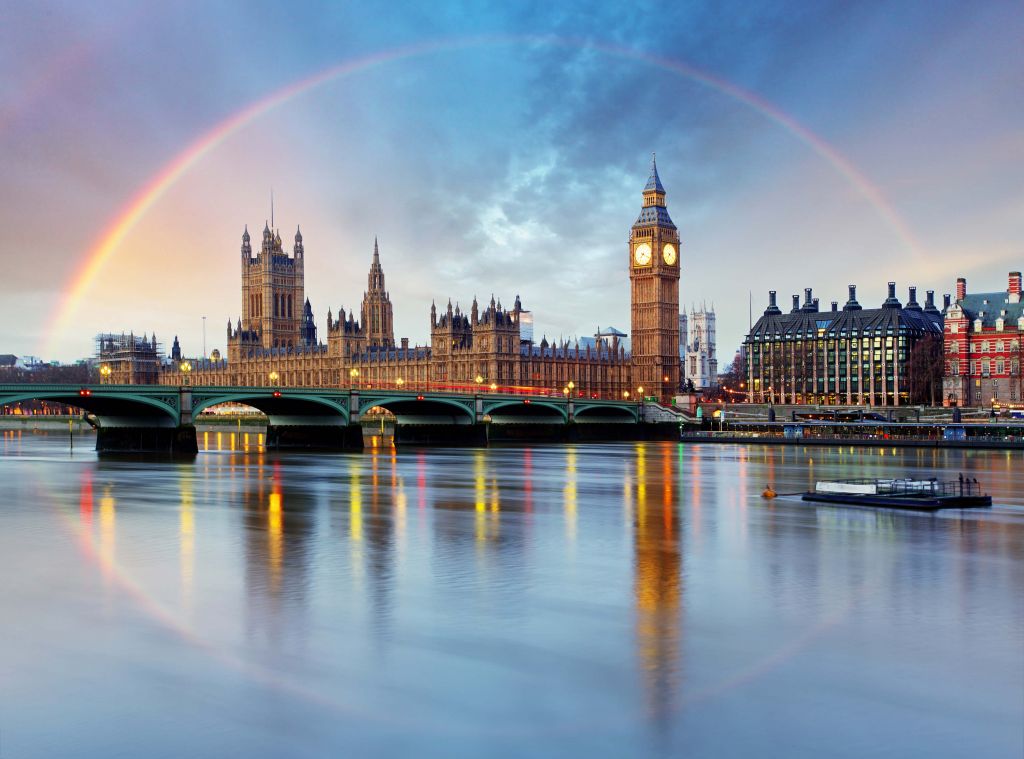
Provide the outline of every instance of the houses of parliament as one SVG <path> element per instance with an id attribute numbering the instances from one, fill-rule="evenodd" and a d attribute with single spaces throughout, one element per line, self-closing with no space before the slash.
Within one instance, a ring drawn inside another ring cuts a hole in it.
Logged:
<path id="1" fill-rule="evenodd" d="M 393 309 L 376 240 L 360 308 L 326 313 L 326 340 L 318 334 L 311 305 L 304 293 L 305 254 L 301 229 L 296 232 L 291 255 L 284 249 L 280 234 L 265 225 L 259 247 L 255 252 L 247 227 L 241 241 L 242 314 L 227 325 L 227 358 L 189 361 L 189 381 L 195 385 L 394 388 L 408 390 L 488 390 L 500 392 L 561 392 L 570 387 L 574 396 L 613 398 L 654 396 L 664 401 L 679 391 L 679 235 L 665 204 L 665 191 L 652 156 L 650 177 L 642 193 L 642 208 L 630 231 L 627 254 L 631 297 L 631 351 L 614 334 L 581 344 L 534 342 L 521 329 L 525 312 L 518 294 L 509 308 L 493 298 L 482 304 L 474 300 L 467 312 L 450 303 L 430 309 L 430 345 L 418 347 L 394 338 Z M 165 363 L 155 377 L 160 384 L 182 385 L 181 354 L 176 339 L 171 362 Z M 105 381 L 134 382 L 128 367 L 116 366 Z"/>

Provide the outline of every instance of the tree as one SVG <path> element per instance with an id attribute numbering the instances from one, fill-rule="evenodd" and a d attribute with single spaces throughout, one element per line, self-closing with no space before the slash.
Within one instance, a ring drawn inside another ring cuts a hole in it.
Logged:
<path id="1" fill-rule="evenodd" d="M 927 334 L 915 341 L 909 353 L 907 374 L 908 384 L 908 393 L 911 403 L 935 405 L 942 399 L 942 379 L 944 371 L 943 340 L 941 335 Z"/>

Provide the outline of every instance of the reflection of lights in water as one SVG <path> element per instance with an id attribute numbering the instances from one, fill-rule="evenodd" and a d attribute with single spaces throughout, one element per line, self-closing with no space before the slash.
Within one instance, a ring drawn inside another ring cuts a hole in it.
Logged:
<path id="1" fill-rule="evenodd" d="M 86 532 L 91 532 L 92 528 L 93 510 L 93 502 L 92 475 L 90 470 L 84 468 L 81 478 L 79 502 L 79 514 L 82 525 Z"/>
<path id="2" fill-rule="evenodd" d="M 219 451 L 223 450 L 223 433 L 219 431 L 216 434 L 216 449 Z"/>
<path id="3" fill-rule="evenodd" d="M 474 456 L 474 506 L 475 510 L 474 527 L 474 533 L 478 548 L 482 548 L 486 541 L 497 537 L 499 529 L 500 496 L 498 490 L 497 482 L 492 478 L 490 495 L 488 492 L 485 454 L 481 451 L 475 451 Z M 491 498 L 488 505 L 488 494 Z M 491 512 L 488 517 L 488 506 Z"/>
<path id="4" fill-rule="evenodd" d="M 524 491 L 525 509 L 527 513 L 532 512 L 532 494 L 533 484 L 532 461 L 532 452 L 529 448 L 524 451 L 523 469 L 524 473 Z"/>
<path id="5" fill-rule="evenodd" d="M 661 475 L 663 482 L 660 520 L 654 513 L 649 513 L 645 488 L 637 487 L 636 519 L 633 526 L 635 567 L 634 586 L 637 654 L 652 716 L 659 720 L 665 720 L 675 707 L 681 628 L 680 612 L 681 582 L 681 558 L 675 526 L 675 505 L 671 448 L 666 444 L 662 449 Z M 642 451 L 638 448 L 637 468 L 639 481 L 647 475 Z"/>
<path id="6" fill-rule="evenodd" d="M 571 448 L 567 451 L 566 472 L 566 483 L 564 489 L 564 507 L 566 526 L 566 535 L 569 543 L 575 543 L 577 535 L 577 467 L 576 458 L 577 454 L 575 448 Z"/>
<path id="7" fill-rule="evenodd" d="M 420 452 L 417 458 L 417 483 L 418 507 L 421 511 L 425 509 L 426 505 L 426 458 L 424 453 Z"/>
<path id="8" fill-rule="evenodd" d="M 109 579 L 112 565 L 115 559 L 115 543 L 116 539 L 115 524 L 116 519 L 115 498 L 110 494 L 109 485 L 100 499 L 99 506 L 100 540 L 99 553 L 104 569 L 104 576 Z"/>
<path id="9" fill-rule="evenodd" d="M 355 585 L 360 586 L 363 573 L 363 524 L 360 459 L 352 455 L 348 458 L 349 470 L 349 534 L 351 554 L 351 562 L 350 569 Z"/>
<path id="10" fill-rule="evenodd" d="M 635 445 L 637 468 L 637 493 L 638 503 L 646 499 L 646 470 L 645 447 L 641 442 Z"/>
<path id="11" fill-rule="evenodd" d="M 195 532 L 192 485 L 191 478 L 179 472 L 181 496 L 179 530 L 180 567 L 183 603 L 187 615 L 191 612 L 192 598 L 192 591 L 194 579 L 194 548 Z"/>
<path id="12" fill-rule="evenodd" d="M 281 581 L 283 545 L 282 512 L 282 497 L 280 492 L 273 492 L 269 495 L 267 524 L 268 528 L 268 554 L 270 569 L 270 586 L 272 591 L 278 591 Z M 275 487 L 279 487 L 279 483 L 275 479 Z"/>
<path id="13" fill-rule="evenodd" d="M 210 435 L 209 431 L 203 431 L 203 450 L 210 450 L 210 444 L 209 439 Z"/>

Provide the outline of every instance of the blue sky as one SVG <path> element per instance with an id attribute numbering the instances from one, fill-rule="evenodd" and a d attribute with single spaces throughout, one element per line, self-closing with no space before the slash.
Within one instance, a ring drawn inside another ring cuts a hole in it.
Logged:
<path id="1" fill-rule="evenodd" d="M 774 288 L 783 302 L 810 285 L 825 306 L 856 282 L 863 305 L 883 301 L 887 280 L 947 293 L 961 274 L 975 291 L 1003 289 L 1007 271 L 1024 269 L 1024 7 L 1019 3 L 386 3 L 4 3 L 5 43 L 0 49 L 0 142 L 5 168 L 0 217 L 4 277 L 0 281 L 0 352 L 70 360 L 90 354 L 97 331 L 155 332 L 166 345 L 178 333 L 188 354 L 202 348 L 202 316 L 208 316 L 207 348 L 224 347 L 224 323 L 240 313 L 238 250 L 243 224 L 262 230 L 273 186 L 276 222 L 287 242 L 301 223 L 306 249 L 307 290 L 322 331 L 327 309 L 358 307 L 376 234 L 400 335 L 426 343 L 430 303 L 497 296 L 510 305 L 518 292 L 547 337 L 592 334 L 597 325 L 630 328 L 626 238 L 638 211 L 651 151 L 656 151 L 671 213 L 683 236 L 681 302 L 714 304 L 718 314 L 720 363 L 727 364 L 747 325 L 749 291 L 757 314 Z M 45 333 L 91 249 L 141 190 L 191 143 L 251 103 L 333 65 L 409 46 L 444 41 L 430 53 L 402 57 L 326 82 L 251 121 L 198 161 L 144 214 L 103 266 L 57 335 Z M 916 254 L 879 207 L 803 138 L 729 92 L 632 54 L 681 63 L 752 94 L 835 150 L 871 185 L 919 244 Z"/>

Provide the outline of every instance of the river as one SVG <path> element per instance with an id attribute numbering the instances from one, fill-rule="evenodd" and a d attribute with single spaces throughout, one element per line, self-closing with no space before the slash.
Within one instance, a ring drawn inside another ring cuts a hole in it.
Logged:
<path id="1" fill-rule="evenodd" d="M 0 610 L 0 757 L 454 757 L 871 756 L 1020 757 L 1024 749 L 1024 453 L 972 450 L 820 448 L 658 443 L 408 450 L 379 446 L 358 454 L 274 454 L 261 450 L 257 437 L 199 436 L 205 450 L 192 462 L 97 458 L 86 435 L 69 452 L 67 434 L 7 430 L 0 436 Z M 769 482 L 782 494 L 804 490 L 816 479 L 910 474 L 954 478 L 961 472 L 978 479 L 997 502 L 993 509 L 925 514 L 806 505 L 794 496 L 764 502 L 758 495 Z"/>

